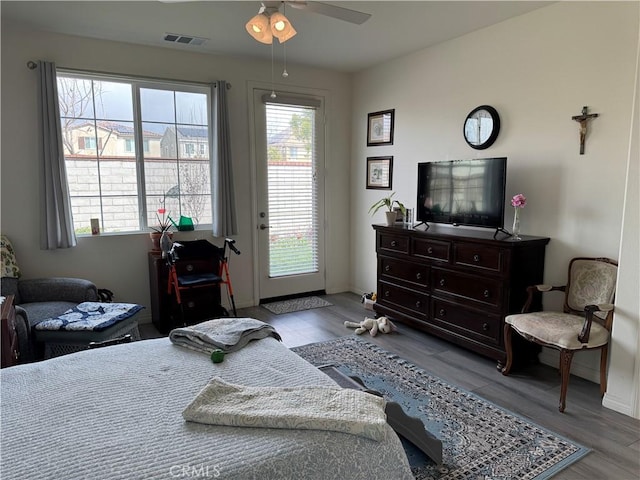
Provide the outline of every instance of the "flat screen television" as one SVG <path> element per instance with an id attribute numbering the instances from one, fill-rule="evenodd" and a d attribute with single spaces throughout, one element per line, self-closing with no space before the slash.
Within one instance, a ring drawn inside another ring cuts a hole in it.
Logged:
<path id="1" fill-rule="evenodd" d="M 505 157 L 418 163 L 418 177 L 416 219 L 426 224 L 435 223 L 503 229 L 504 222 L 507 157 Z"/>

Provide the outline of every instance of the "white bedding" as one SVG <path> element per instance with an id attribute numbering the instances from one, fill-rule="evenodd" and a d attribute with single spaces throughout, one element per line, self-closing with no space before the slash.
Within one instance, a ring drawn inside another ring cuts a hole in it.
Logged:
<path id="1" fill-rule="evenodd" d="M 252 342 L 240 351 L 226 355 L 224 363 L 213 364 L 207 355 L 178 347 L 165 338 L 81 352 L 33 364 L 7 368 L 0 371 L 1 405 L 1 454 L 0 477 L 10 479 L 159 479 L 190 478 L 251 479 L 413 479 L 400 442 L 390 426 L 385 441 L 379 442 L 339 432 L 214 426 L 185 422 L 181 413 L 215 375 L 228 382 L 249 386 L 334 385 L 333 381 L 271 337 Z"/>
<path id="2" fill-rule="evenodd" d="M 324 430 L 347 433 L 382 442 L 388 434 L 385 409 L 386 402 L 382 397 L 359 390 L 335 386 L 251 387 L 232 384 L 215 377 L 182 413 L 184 420 L 206 424 L 245 427 L 320 430 Z"/>

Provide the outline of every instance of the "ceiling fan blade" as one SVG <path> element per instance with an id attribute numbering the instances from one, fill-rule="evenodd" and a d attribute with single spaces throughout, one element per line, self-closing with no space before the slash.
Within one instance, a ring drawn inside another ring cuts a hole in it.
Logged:
<path id="1" fill-rule="evenodd" d="M 327 16 L 359 25 L 367 21 L 372 16 L 370 14 L 349 9 L 325 3 L 312 1 L 286 1 L 286 3 L 292 7 L 309 11 Z"/>

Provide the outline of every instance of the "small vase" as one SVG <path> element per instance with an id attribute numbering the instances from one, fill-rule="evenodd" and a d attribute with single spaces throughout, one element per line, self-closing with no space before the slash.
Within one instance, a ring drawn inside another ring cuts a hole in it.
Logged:
<path id="1" fill-rule="evenodd" d="M 521 240 L 520 233 L 520 208 L 516 207 L 514 210 L 514 216 L 512 230 L 512 237 L 510 237 L 514 240 Z"/>
<path id="2" fill-rule="evenodd" d="M 397 217 L 397 213 L 394 211 L 390 212 L 385 212 L 386 216 L 386 220 L 387 226 L 391 226 L 395 224 Z"/>
<path id="3" fill-rule="evenodd" d="M 151 246 L 152 251 L 160 251 L 160 243 L 161 233 L 159 232 L 154 232 L 156 231 L 148 233 L 150 237 L 152 248 Z"/>

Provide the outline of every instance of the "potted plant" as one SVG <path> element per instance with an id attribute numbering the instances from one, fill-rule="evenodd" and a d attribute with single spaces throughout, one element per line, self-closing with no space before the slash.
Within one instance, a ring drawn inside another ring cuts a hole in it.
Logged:
<path id="1" fill-rule="evenodd" d="M 379 200 L 370 207 L 369 212 L 373 216 L 380 208 L 386 207 L 386 213 L 387 225 L 392 225 L 396 222 L 397 213 L 393 209 L 394 205 L 398 207 L 404 217 L 406 214 L 406 208 L 400 201 L 391 199 L 396 194 L 393 191 L 390 195 Z"/>
<path id="2" fill-rule="evenodd" d="M 170 230 L 171 226 L 171 222 L 168 216 L 165 208 L 159 208 L 157 211 L 156 216 L 158 220 L 158 225 L 149 227 L 151 228 L 150 236 L 152 244 L 152 250 L 160 250 L 160 242 L 162 235 L 166 233 L 170 236 L 171 234 Z"/>

